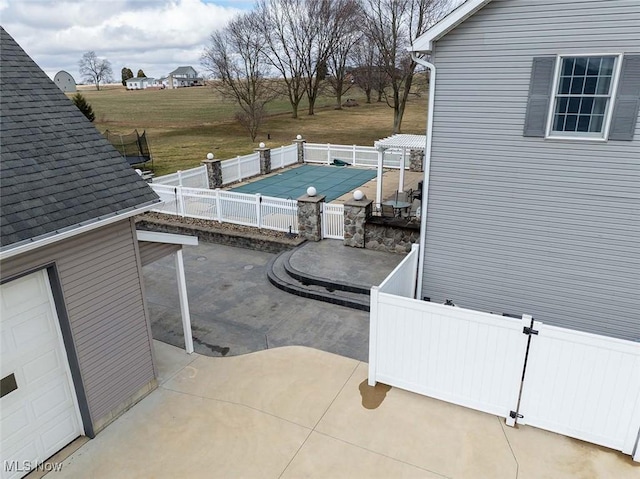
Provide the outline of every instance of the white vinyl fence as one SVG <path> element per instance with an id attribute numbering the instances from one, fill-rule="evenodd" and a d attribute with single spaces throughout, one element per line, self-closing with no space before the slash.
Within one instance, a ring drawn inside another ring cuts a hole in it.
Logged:
<path id="1" fill-rule="evenodd" d="M 273 170 L 283 168 L 289 166 L 298 162 L 298 147 L 295 143 L 294 145 L 284 146 L 279 148 L 271 149 L 271 169 Z"/>
<path id="2" fill-rule="evenodd" d="M 222 183 L 227 184 L 245 179 L 260 174 L 260 157 L 258 152 L 251 154 L 237 157 L 233 159 L 225 160 L 221 162 L 222 176 Z"/>
<path id="3" fill-rule="evenodd" d="M 209 188 L 207 168 L 203 165 L 195 168 L 163 176 L 157 177 L 153 180 L 153 184 L 159 184 L 177 186 L 182 186 L 194 188 Z"/>
<path id="4" fill-rule="evenodd" d="M 640 433 L 640 344 L 542 324 L 525 315 L 519 319 L 412 299 L 414 272 L 403 261 L 380 286 L 371 288 L 369 384 L 380 382 L 506 418 L 508 424 L 528 424 L 632 454 Z M 640 450 L 635 449 L 634 460 L 640 460 Z M 414 261 L 407 256 L 406 263 Z"/>
<path id="5" fill-rule="evenodd" d="M 294 233 L 298 233 L 297 210 L 297 201 L 250 194 L 238 193 L 228 191 L 190 188 L 153 184 L 151 186 L 164 202 L 152 211 L 186 217 L 205 219 Z"/>
<path id="6" fill-rule="evenodd" d="M 374 147 L 351 145 L 353 146 L 344 145 L 326 144 L 304 143 L 304 153 L 305 163 L 332 164 L 335 159 L 340 160 L 354 166 L 377 168 L 378 160 L 378 151 Z M 392 168 L 399 169 L 402 162 L 402 151 L 389 149 L 385 151 L 384 164 L 385 168 Z M 406 170 L 409 166 L 409 155 L 406 153 L 404 165 Z"/>
<path id="7" fill-rule="evenodd" d="M 322 203 L 322 216 L 321 220 L 322 230 L 322 237 L 332 239 L 344 239 L 344 205 L 340 204 Z"/>

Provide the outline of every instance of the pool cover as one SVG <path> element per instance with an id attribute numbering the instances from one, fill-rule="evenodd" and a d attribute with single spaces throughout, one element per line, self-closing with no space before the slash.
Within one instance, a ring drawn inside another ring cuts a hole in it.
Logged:
<path id="1" fill-rule="evenodd" d="M 284 172 L 231 189 L 231 191 L 252 194 L 259 193 L 263 195 L 287 199 L 296 199 L 305 194 L 308 187 L 312 186 L 316 188 L 318 195 L 326 195 L 326 203 L 356 189 L 368 181 L 376 177 L 376 169 L 362 169 L 349 166 L 326 166 L 304 165 Z"/>

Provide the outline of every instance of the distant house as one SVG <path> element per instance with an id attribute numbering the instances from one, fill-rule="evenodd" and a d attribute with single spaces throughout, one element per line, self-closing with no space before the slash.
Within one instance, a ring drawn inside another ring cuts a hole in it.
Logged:
<path id="1" fill-rule="evenodd" d="M 129 90 L 140 90 L 145 89 L 152 86 L 156 86 L 154 78 L 144 77 L 134 77 L 126 80 L 126 88 Z"/>
<path id="2" fill-rule="evenodd" d="M 60 71 L 55 75 L 54 80 L 55 84 L 64 92 L 75 92 L 77 91 L 76 87 L 76 83 L 73 77 L 68 72 L 64 71 Z"/>
<path id="3" fill-rule="evenodd" d="M 204 84 L 202 77 L 199 77 L 197 72 L 192 66 L 183 66 L 176 69 L 169 74 L 167 78 L 166 87 L 174 89 L 176 88 L 194 86 L 200 86 Z"/>

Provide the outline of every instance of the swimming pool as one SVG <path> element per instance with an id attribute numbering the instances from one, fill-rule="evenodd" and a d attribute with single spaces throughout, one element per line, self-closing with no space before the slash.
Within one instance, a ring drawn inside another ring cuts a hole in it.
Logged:
<path id="1" fill-rule="evenodd" d="M 284 172 L 231 189 L 230 191 L 253 194 L 259 193 L 263 195 L 287 199 L 296 199 L 305 194 L 308 187 L 312 186 L 316 188 L 318 195 L 326 195 L 326 203 L 356 189 L 377 176 L 376 169 L 364 169 L 347 166 L 337 166 L 303 165 Z"/>

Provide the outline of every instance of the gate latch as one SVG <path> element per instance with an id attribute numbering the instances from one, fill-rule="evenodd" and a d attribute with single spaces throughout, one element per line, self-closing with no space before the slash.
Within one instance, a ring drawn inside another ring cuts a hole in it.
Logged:
<path id="1" fill-rule="evenodd" d="M 518 419 L 523 418 L 525 417 L 523 415 L 518 413 L 515 411 L 510 411 L 509 416 L 514 419 Z"/>
<path id="2" fill-rule="evenodd" d="M 523 327 L 523 334 L 530 335 L 538 335 L 539 331 L 537 330 L 535 330 L 531 327 L 525 327 L 527 326 Z"/>

